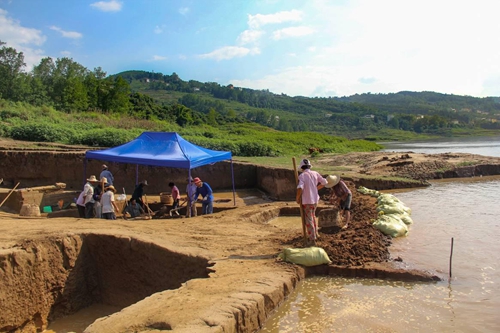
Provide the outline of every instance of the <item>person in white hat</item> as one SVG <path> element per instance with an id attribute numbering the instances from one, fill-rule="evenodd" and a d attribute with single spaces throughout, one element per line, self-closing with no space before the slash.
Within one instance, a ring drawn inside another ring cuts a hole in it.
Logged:
<path id="1" fill-rule="evenodd" d="M 187 203 L 186 217 L 197 217 L 196 200 L 194 198 L 196 191 L 197 187 L 192 177 L 189 177 L 187 180 L 188 183 L 186 187 Z"/>
<path id="2" fill-rule="evenodd" d="M 330 203 L 336 203 L 341 210 L 343 210 L 344 214 L 345 223 L 343 227 L 344 229 L 347 228 L 350 221 L 350 209 L 352 198 L 352 193 L 345 183 L 341 180 L 339 176 L 335 175 L 331 175 L 327 177 L 328 184 L 325 187 L 332 189 L 331 194 Z"/>
<path id="3" fill-rule="evenodd" d="M 109 186 L 105 188 L 105 193 L 102 194 L 100 202 L 101 202 L 102 208 L 102 215 L 103 219 L 116 220 L 116 216 L 115 212 L 118 212 L 118 208 L 115 202 L 114 195 L 116 191 L 115 187 L 112 185 Z"/>
<path id="4" fill-rule="evenodd" d="M 83 192 L 84 192 L 83 196 L 84 200 L 83 203 L 85 207 L 85 218 L 92 218 L 95 216 L 94 209 L 95 200 L 94 199 L 94 187 L 98 182 L 98 180 L 95 175 L 91 175 L 87 180 L 87 182 L 84 186 Z"/>
<path id="5" fill-rule="evenodd" d="M 314 245 L 318 236 L 318 228 L 317 219 L 315 214 L 317 205 L 320 198 L 318 190 L 322 188 L 327 184 L 327 180 L 321 176 L 318 172 L 311 170 L 312 165 L 308 159 L 303 159 L 301 162 L 299 167 L 302 171 L 298 178 L 299 182 L 297 187 L 296 198 L 296 202 L 303 207 L 305 224 L 306 224 L 307 234 L 309 241 L 309 245 Z"/>

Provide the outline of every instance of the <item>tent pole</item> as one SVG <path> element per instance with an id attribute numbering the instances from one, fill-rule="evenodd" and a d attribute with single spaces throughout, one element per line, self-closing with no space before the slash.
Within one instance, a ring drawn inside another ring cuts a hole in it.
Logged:
<path id="1" fill-rule="evenodd" d="M 82 188 L 85 185 L 86 181 L 86 177 L 87 161 L 89 160 L 85 159 L 84 160 L 83 175 L 83 183 Z"/>
<path id="2" fill-rule="evenodd" d="M 138 185 L 139 184 L 138 179 L 138 164 L 136 164 L 136 181 L 135 185 Z"/>
<path id="3" fill-rule="evenodd" d="M 233 167 L 233 161 L 231 157 L 231 173 L 232 177 L 233 193 L 233 198 L 234 206 L 236 206 L 236 202 L 235 189 L 234 174 Z"/>

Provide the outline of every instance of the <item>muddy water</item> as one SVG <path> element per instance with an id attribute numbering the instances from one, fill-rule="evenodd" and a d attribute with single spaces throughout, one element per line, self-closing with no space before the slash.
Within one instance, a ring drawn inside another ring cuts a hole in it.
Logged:
<path id="1" fill-rule="evenodd" d="M 412 209 L 414 223 L 407 238 L 395 239 L 390 251 L 393 257 L 400 256 L 411 267 L 433 270 L 447 279 L 441 283 L 407 283 L 365 279 L 347 279 L 319 277 L 306 279 L 288 300 L 266 324 L 260 332 L 467 332 L 500 332 L 500 261 L 498 257 L 500 246 L 498 239 L 500 235 L 500 177 L 484 177 L 467 180 L 433 182 L 433 187 L 394 194 Z M 448 281 L 451 241 L 454 237 L 454 247 L 452 265 L 452 279 Z"/>

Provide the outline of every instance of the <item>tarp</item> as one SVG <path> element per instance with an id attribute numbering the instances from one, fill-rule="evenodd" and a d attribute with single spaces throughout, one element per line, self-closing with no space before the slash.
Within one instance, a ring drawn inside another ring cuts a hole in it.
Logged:
<path id="1" fill-rule="evenodd" d="M 136 185 L 138 182 L 138 165 L 156 166 L 188 169 L 189 178 L 191 178 L 191 169 L 225 160 L 231 160 L 231 175 L 233 186 L 233 196 L 235 206 L 235 196 L 234 174 L 232 160 L 232 153 L 229 151 L 216 151 L 204 148 L 191 143 L 183 138 L 176 132 L 143 132 L 139 137 L 125 144 L 104 150 L 97 150 L 87 151 L 85 155 L 84 172 L 84 183 L 86 176 L 86 161 L 92 159 L 106 161 L 132 164 L 136 164 Z"/>
<path id="2" fill-rule="evenodd" d="M 154 166 L 159 166 L 177 168 L 192 169 L 201 166 L 225 160 L 232 160 L 232 155 L 230 151 L 216 151 L 204 148 L 191 143 L 182 138 L 177 132 L 144 132 L 137 138 L 125 144 L 104 150 L 86 151 L 85 159 L 94 159 L 106 161 Z"/>

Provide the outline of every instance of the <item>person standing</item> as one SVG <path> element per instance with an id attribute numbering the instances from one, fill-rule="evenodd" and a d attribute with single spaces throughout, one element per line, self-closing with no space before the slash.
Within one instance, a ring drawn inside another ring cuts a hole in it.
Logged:
<path id="1" fill-rule="evenodd" d="M 178 208 L 179 207 L 180 195 L 179 189 L 177 187 L 173 182 L 171 182 L 167 185 L 171 188 L 171 194 L 173 201 L 173 205 L 172 210 L 174 210 Z M 179 215 L 178 211 L 175 211 L 176 214 Z"/>
<path id="2" fill-rule="evenodd" d="M 192 199 L 197 200 L 200 195 L 203 197 L 202 202 L 202 215 L 211 214 L 213 213 L 213 192 L 211 188 L 208 183 L 204 182 L 202 182 L 200 178 L 196 177 L 193 181 L 197 187 L 194 198 Z"/>
<path id="3" fill-rule="evenodd" d="M 98 182 L 95 175 L 91 175 L 87 180 L 87 182 L 84 186 L 84 191 L 83 189 L 84 194 L 85 216 L 86 219 L 95 217 L 94 212 L 94 206 L 95 202 L 94 197 L 94 187 Z"/>
<path id="4" fill-rule="evenodd" d="M 197 187 L 192 177 L 191 177 L 187 179 L 188 183 L 186 187 L 187 202 L 187 206 L 186 217 L 197 217 L 196 200 L 195 195 Z"/>
<path id="5" fill-rule="evenodd" d="M 85 202 L 84 204 L 85 198 L 85 188 L 80 194 L 76 202 L 77 207 L 79 216 L 81 218 L 85 218 Z"/>
<path id="6" fill-rule="evenodd" d="M 321 176 L 318 172 L 311 170 L 312 166 L 308 159 L 303 159 L 301 162 L 299 167 L 302 171 L 298 178 L 299 182 L 297 187 L 296 198 L 297 203 L 302 206 L 303 210 L 309 245 L 314 245 L 318 236 L 318 228 L 317 219 L 315 213 L 320 198 L 318 191 L 327 184 L 327 180 Z"/>
<path id="7" fill-rule="evenodd" d="M 350 221 L 350 209 L 352 198 L 352 193 L 345 183 L 341 180 L 339 176 L 333 175 L 328 177 L 328 181 L 327 188 L 332 188 L 330 202 L 331 204 L 337 203 L 338 206 L 343 212 L 345 223 L 343 229 L 347 228 Z"/>
<path id="8" fill-rule="evenodd" d="M 102 166 L 102 171 L 100 174 L 100 178 L 101 180 L 104 176 L 107 180 L 107 184 L 109 185 L 113 185 L 114 181 L 114 178 L 112 173 L 108 170 L 108 166 L 104 164 Z"/>
<path id="9" fill-rule="evenodd" d="M 101 195 L 101 200 L 100 200 L 102 208 L 102 215 L 104 219 L 112 220 L 116 220 L 115 210 L 116 211 L 118 211 L 118 208 L 115 202 L 114 198 L 114 194 L 116 190 L 113 185 L 111 185 L 105 188 L 105 192 Z"/>

